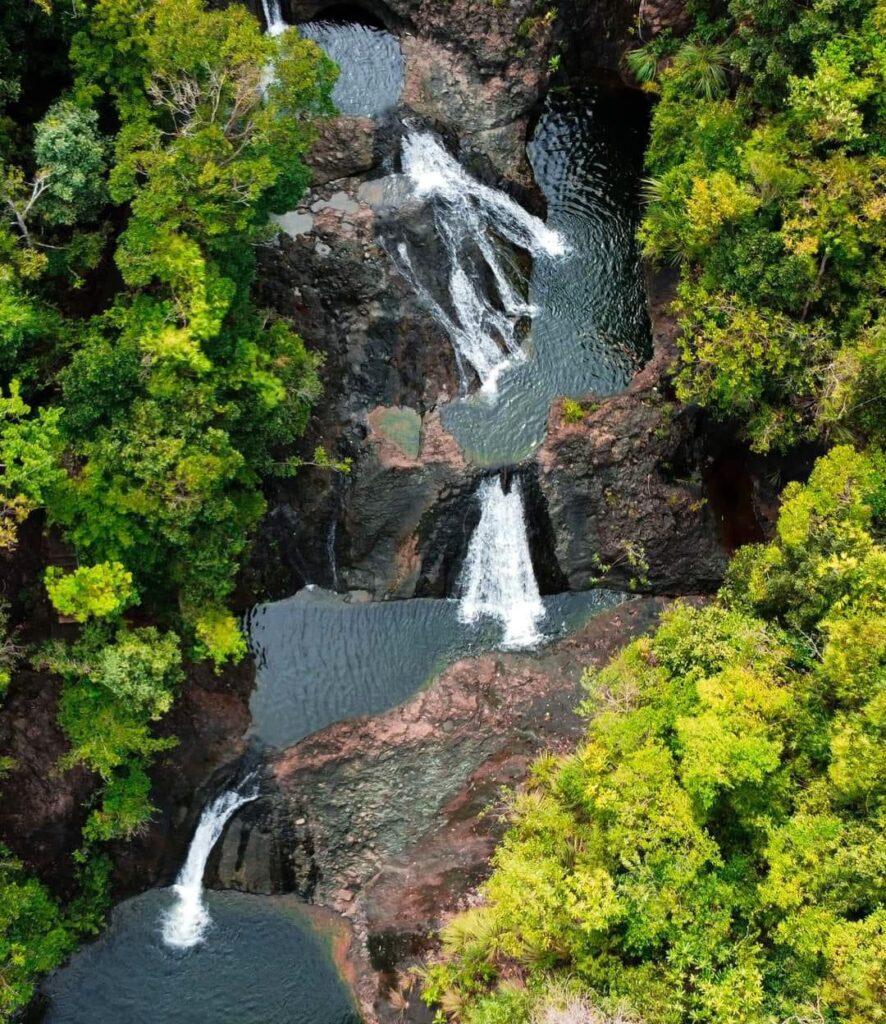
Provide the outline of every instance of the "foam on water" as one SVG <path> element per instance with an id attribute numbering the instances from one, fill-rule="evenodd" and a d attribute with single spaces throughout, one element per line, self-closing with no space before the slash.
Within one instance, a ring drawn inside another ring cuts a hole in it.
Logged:
<path id="1" fill-rule="evenodd" d="M 209 856 L 229 820 L 241 806 L 257 798 L 257 787 L 248 780 L 242 787 L 223 792 L 204 808 L 190 846 L 186 860 L 173 887 L 177 901 L 163 918 L 163 940 L 169 946 L 181 949 L 193 947 L 201 941 L 210 923 L 210 917 L 203 898 L 203 877 Z"/>

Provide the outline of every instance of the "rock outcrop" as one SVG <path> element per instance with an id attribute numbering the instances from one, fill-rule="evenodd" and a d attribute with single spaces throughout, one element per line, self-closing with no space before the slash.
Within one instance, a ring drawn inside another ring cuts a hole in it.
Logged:
<path id="1" fill-rule="evenodd" d="M 602 663 L 631 636 L 651 627 L 665 603 L 641 597 L 595 617 L 583 630 L 539 655 L 493 654 L 458 662 L 407 703 L 382 715 L 334 724 L 275 757 L 265 797 L 243 809 L 218 846 L 207 871 L 210 884 L 256 892 L 294 891 L 310 901 L 332 908 L 351 921 L 359 945 L 368 949 L 374 973 L 362 975 L 359 988 L 368 1020 L 423 1020 L 415 999 L 403 1019 L 385 997 L 407 981 L 404 968 L 432 944 L 435 930 L 487 873 L 489 856 L 503 826 L 498 809 L 501 787 L 521 784 L 531 759 L 542 750 L 567 750 L 583 728 L 574 710 L 581 697 L 580 676 L 585 665 Z"/>
<path id="2" fill-rule="evenodd" d="M 486 0 L 456 0 L 442 5 L 434 0 L 367 0 L 361 5 L 368 18 L 383 25 L 399 37 L 403 53 L 405 78 L 402 101 L 404 115 L 416 114 L 428 119 L 454 138 L 462 152 L 476 156 L 475 170 L 486 165 L 494 177 L 530 187 L 531 178 L 523 147 L 530 118 L 539 101 L 547 79 L 547 61 L 552 52 L 554 19 L 539 10 L 533 0 L 515 0 L 504 5 Z M 336 9 L 321 0 L 284 0 L 283 11 L 292 23 L 311 20 Z"/>
<path id="3" fill-rule="evenodd" d="M 667 374 L 676 357 L 676 324 L 667 313 L 671 290 L 666 287 L 652 307 L 654 357 L 635 377 L 626 392 L 600 401 L 590 398 L 583 403 L 588 412 L 576 423 L 564 415 L 564 402 L 555 403 L 551 413 L 547 437 L 537 456 L 539 480 L 556 540 L 556 558 L 572 589 L 582 589 L 605 578 L 606 584 L 664 593 L 711 592 L 720 584 L 728 558 L 717 518 L 710 505 L 703 474 L 707 455 L 700 410 L 676 403 L 668 392 Z"/>

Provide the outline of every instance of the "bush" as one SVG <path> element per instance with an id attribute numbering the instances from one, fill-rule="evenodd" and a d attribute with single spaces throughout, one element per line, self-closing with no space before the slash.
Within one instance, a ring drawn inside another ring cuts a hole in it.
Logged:
<path id="1" fill-rule="evenodd" d="M 118 615 L 124 608 L 137 600 L 132 574 L 119 562 L 107 562 L 91 566 L 78 568 L 67 574 L 55 566 L 48 567 L 45 572 L 44 579 L 52 604 L 59 613 L 71 616 L 81 623 L 92 617 L 103 618 Z"/>

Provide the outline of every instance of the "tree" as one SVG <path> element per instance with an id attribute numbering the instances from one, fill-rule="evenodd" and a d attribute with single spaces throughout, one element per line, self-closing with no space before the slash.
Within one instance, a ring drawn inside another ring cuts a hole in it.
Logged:
<path id="1" fill-rule="evenodd" d="M 881 443 L 886 376 L 869 343 L 877 334 L 884 276 L 884 148 L 883 7 L 874 0 L 804 5 L 732 0 L 729 16 L 712 22 L 699 12 L 687 40 L 655 39 L 635 53 L 628 62 L 659 95 L 647 156 L 647 206 L 640 233 L 645 253 L 655 261 L 680 263 L 681 359 L 678 381 L 679 395 L 736 421 L 756 449 L 785 448 L 801 440 L 834 435 Z M 848 394 L 863 378 L 862 417 Z"/>
<path id="2" fill-rule="evenodd" d="M 105 562 L 92 566 L 80 567 L 67 574 L 55 565 L 46 569 L 44 579 L 53 606 L 61 613 L 82 622 L 92 617 L 101 618 L 118 615 L 124 608 L 137 600 L 137 594 L 133 585 L 132 575 L 120 562 Z"/>
<path id="3" fill-rule="evenodd" d="M 74 946 L 74 938 L 65 921 L 58 905 L 43 885 L 26 873 L 7 847 L 0 843 L 0 983 L 0 1019 L 10 1020 L 17 1009 L 27 1003 L 33 995 L 40 976 L 58 966 Z"/>
<path id="4" fill-rule="evenodd" d="M 881 1015 L 886 981 L 886 713 L 886 550 L 881 543 L 886 517 L 883 459 L 840 446 L 818 462 L 808 484 L 787 487 L 774 542 L 740 550 L 718 600 L 702 610 L 679 605 L 666 614 L 655 635 L 635 641 L 602 670 L 586 673 L 588 733 L 574 755 L 544 756 L 535 764 L 528 788 L 511 800 L 511 827 L 496 851 L 481 905 L 454 920 L 443 932 L 443 955 L 427 976 L 425 996 L 465 1024 L 532 1024 L 567 994 L 593 1008 L 594 1015 L 654 1024 L 750 1024 L 819 1020 L 842 1024 L 869 1024 Z"/>

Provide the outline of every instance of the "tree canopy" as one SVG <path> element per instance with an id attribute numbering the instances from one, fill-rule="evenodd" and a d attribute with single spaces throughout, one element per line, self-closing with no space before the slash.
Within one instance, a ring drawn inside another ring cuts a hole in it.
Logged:
<path id="1" fill-rule="evenodd" d="M 678 394 L 742 423 L 752 444 L 763 452 L 812 437 L 882 441 L 886 409 L 886 340 L 882 318 L 886 192 L 886 88 L 886 8 L 881 0 L 815 1 L 809 5 L 753 0 L 732 0 L 726 12 L 715 5 L 697 4 L 693 32 L 682 42 L 664 34 L 628 56 L 635 74 L 658 96 L 647 157 L 647 210 L 640 233 L 645 251 L 654 261 L 679 263 L 682 365 L 677 377 Z"/>
<path id="2" fill-rule="evenodd" d="M 68 545 L 74 568 L 46 567 L 45 595 L 59 614 L 82 624 L 77 637 L 24 651 L 0 607 L 0 692 L 23 655 L 59 680 L 59 722 L 71 744 L 60 768 L 80 762 L 103 783 L 91 804 L 78 857 L 89 877 L 93 911 L 61 906 L 5 852 L 1 853 L 0 1020 L 31 996 L 34 976 L 58 963 L 81 928 L 93 926 L 100 895 L 98 842 L 132 835 L 152 813 L 148 769 L 152 758 L 175 741 L 157 738 L 152 726 L 169 708 L 182 682 L 185 659 L 209 659 L 217 669 L 243 656 L 247 646 L 228 603 L 251 532 L 265 510 L 263 485 L 271 475 L 295 472 L 294 446 L 319 395 L 318 360 L 284 319 L 257 306 L 253 299 L 256 247 L 272 237 L 267 214 L 293 208 L 308 183 L 307 154 L 320 119 L 334 112 L 330 97 L 337 70 L 316 45 L 290 32 L 270 38 L 243 5 L 214 10 L 201 0 L 81 0 L 61 5 L 23 0 L 0 11 L 0 549 L 13 551 L 27 517 L 36 516 Z"/>
<path id="3" fill-rule="evenodd" d="M 818 463 L 808 484 L 787 487 L 774 541 L 740 550 L 717 601 L 701 609 L 677 605 L 653 636 L 634 641 L 603 670 L 586 673 L 588 733 L 574 755 L 537 760 L 527 789 L 511 800 L 512 826 L 496 852 L 481 906 L 455 919 L 443 933 L 444 957 L 429 972 L 425 996 L 467 1024 L 542 1022 L 549 1008 L 583 1003 L 605 1018 L 660 1024 L 770 1024 L 773 1020 L 871 1024 L 883 1015 L 886 972 L 886 550 L 882 543 L 886 492 L 882 460 L 840 446 Z"/>

